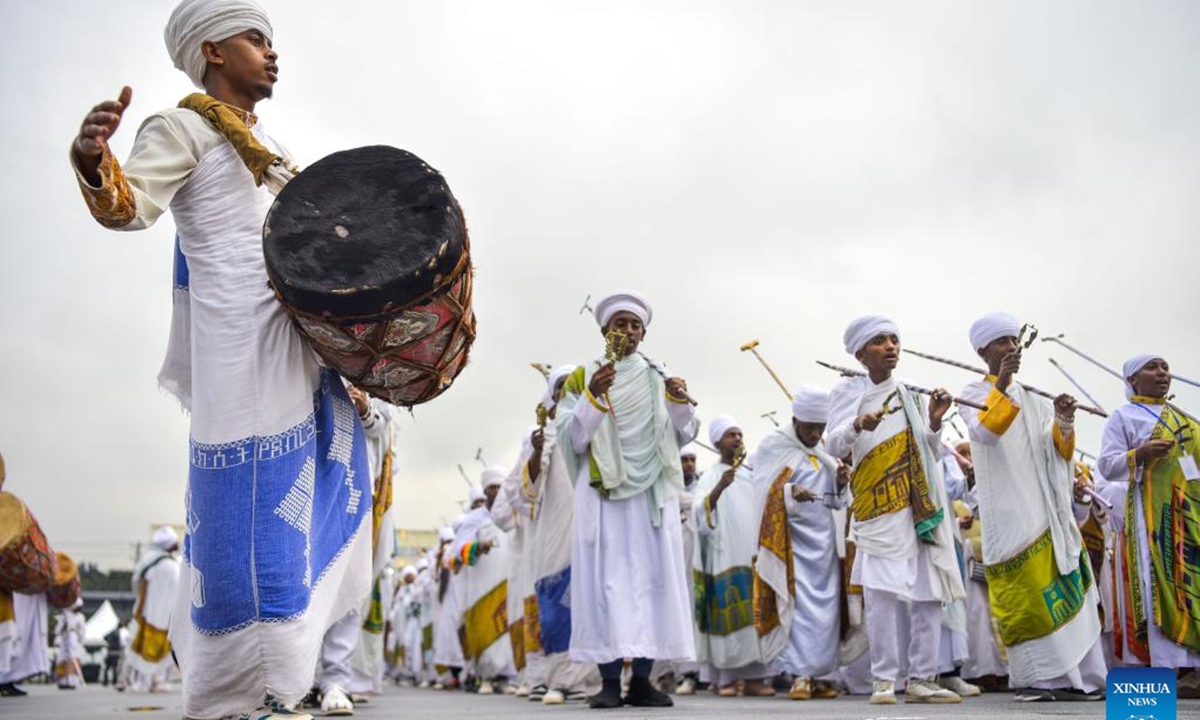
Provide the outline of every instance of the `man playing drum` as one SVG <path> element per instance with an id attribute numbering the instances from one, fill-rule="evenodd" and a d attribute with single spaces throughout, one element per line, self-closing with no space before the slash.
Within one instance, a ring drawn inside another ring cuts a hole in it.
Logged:
<path id="1" fill-rule="evenodd" d="M 126 86 L 117 100 L 100 103 L 86 117 L 70 154 L 89 211 L 105 227 L 130 231 L 149 227 L 169 207 L 177 227 L 174 310 L 167 357 L 158 381 L 191 413 L 190 463 L 180 588 L 169 632 L 184 682 L 184 713 L 188 718 L 265 717 L 284 713 L 308 691 L 325 629 L 359 603 L 371 583 L 371 484 L 361 424 L 338 376 L 320 368 L 268 287 L 262 248 L 263 220 L 291 163 L 254 114 L 257 103 L 270 97 L 280 69 L 266 12 L 250 0 L 183 0 L 172 13 L 163 35 L 174 64 L 205 92 L 187 96 L 179 107 L 152 114 L 138 131 L 130 157 L 119 165 L 107 145 L 130 102 L 131 90 Z"/>

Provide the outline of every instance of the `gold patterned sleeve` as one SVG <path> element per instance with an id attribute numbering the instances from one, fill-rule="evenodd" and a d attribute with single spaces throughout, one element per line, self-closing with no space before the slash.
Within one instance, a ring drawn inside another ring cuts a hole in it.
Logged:
<path id="1" fill-rule="evenodd" d="M 188 140 L 186 124 L 158 114 L 148 119 L 138 131 L 130 156 L 123 167 L 106 147 L 98 169 L 100 186 L 90 184 L 75 165 L 72 152 L 72 165 L 87 208 L 95 219 L 104 227 L 121 230 L 136 230 L 150 227 L 167 208 L 175 194 L 185 182 L 198 161 L 197 144 Z"/>

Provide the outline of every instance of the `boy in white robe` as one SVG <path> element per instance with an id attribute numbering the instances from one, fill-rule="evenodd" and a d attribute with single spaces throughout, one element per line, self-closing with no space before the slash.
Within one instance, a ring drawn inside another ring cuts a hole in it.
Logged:
<path id="1" fill-rule="evenodd" d="M 880 316 L 867 316 L 853 321 L 844 333 L 844 349 L 866 367 L 866 375 L 844 379 L 832 391 L 827 449 L 835 457 L 853 456 L 854 466 L 851 482 L 853 520 L 851 525 L 856 547 L 850 582 L 862 586 L 873 681 L 872 704 L 895 704 L 895 685 L 902 667 L 895 629 L 896 611 L 907 602 L 910 621 L 906 702 L 958 703 L 960 696 L 939 686 L 935 681 L 940 646 L 942 605 L 965 596 L 954 550 L 950 510 L 943 506 L 945 495 L 938 460 L 943 451 L 941 443 L 942 418 L 951 404 L 951 396 L 943 389 L 934 390 L 928 406 L 928 418 L 907 387 L 892 376 L 901 350 L 896 324 Z"/>
<path id="2" fill-rule="evenodd" d="M 1130 656 L 1125 661 L 1179 669 L 1178 697 L 1200 697 L 1200 657 L 1200 614 L 1190 607 L 1184 591 L 1176 584 L 1178 578 L 1195 577 L 1200 570 L 1193 555 L 1176 550 L 1200 544 L 1200 471 L 1195 470 L 1200 453 L 1200 426 L 1167 403 L 1171 385 L 1170 364 L 1160 356 L 1148 353 L 1133 357 L 1123 365 L 1128 403 L 1114 410 L 1105 425 L 1098 464 L 1100 473 L 1110 479 L 1127 481 L 1126 501 L 1112 512 L 1123 517 L 1122 547 L 1117 549 L 1127 566 L 1117 590 L 1125 601 L 1123 630 Z M 1182 533 L 1173 546 L 1163 547 L 1163 536 Z"/>
<path id="3" fill-rule="evenodd" d="M 294 165 L 286 151 L 266 134 L 254 111 L 257 103 L 271 97 L 279 68 L 270 24 L 263 9 L 250 0 L 183 0 L 172 13 L 163 36 L 174 62 L 202 92 L 186 96 L 178 107 L 155 113 L 139 128 L 130 156 L 123 166 L 112 156 L 107 142 L 119 125 L 133 92 L 125 87 L 117 100 L 101 103 L 86 116 L 70 152 L 79 186 L 92 217 L 109 229 L 136 230 L 151 226 L 169 206 L 176 228 L 174 304 L 168 351 L 158 382 L 190 413 L 190 456 L 181 580 L 170 636 L 183 679 L 183 715 L 203 720 L 247 713 L 257 718 L 289 710 L 309 692 L 324 631 L 362 601 L 370 586 L 370 504 L 357 501 L 371 492 L 362 428 L 338 376 L 320 366 L 268 286 L 261 238 L 266 214 Z"/>
<path id="4" fill-rule="evenodd" d="M 157 529 L 152 539 L 153 547 L 139 559 L 132 576 L 133 588 L 137 598 L 132 619 L 132 639 L 127 649 L 126 662 L 130 689 L 137 692 L 157 691 L 165 680 L 167 672 L 173 667 L 168 636 L 171 616 L 175 605 L 180 576 L 180 566 L 175 553 L 178 548 L 178 535 L 169 525 Z"/>
<path id="5" fill-rule="evenodd" d="M 83 643 L 86 632 L 86 622 L 80 610 L 83 604 L 82 599 L 78 599 L 70 608 L 62 610 L 56 619 L 55 631 L 57 655 L 54 670 L 55 679 L 59 689 L 73 690 L 83 686 L 81 661 L 84 657 L 84 648 Z"/>
<path id="6" fill-rule="evenodd" d="M 962 414 L 969 428 L 980 515 L 985 519 L 982 547 L 991 603 L 1009 659 L 1010 684 L 1018 689 L 1016 700 L 1102 699 L 1107 669 L 1099 640 L 1100 620 L 1094 578 L 1078 528 L 1073 500 L 1074 399 L 1066 394 L 1056 397 L 1052 408 L 1012 380 L 1022 361 L 1018 340 L 1021 324 L 1009 314 L 995 313 L 977 320 L 970 329 L 971 344 L 988 366 L 990 375 L 965 387 L 963 397 L 988 408 Z"/>
<path id="7" fill-rule="evenodd" d="M 678 377 L 663 377 L 637 349 L 653 316 L 649 303 L 637 293 L 627 291 L 610 294 L 597 303 L 594 314 L 604 336 L 612 336 L 613 357 L 578 368 L 567 381 L 562 413 L 570 417 L 566 428 L 572 450 L 568 457 L 575 482 L 574 541 L 572 551 L 572 631 L 569 652 L 573 660 L 599 664 L 603 689 L 588 701 L 591 708 L 672 706 L 671 697 L 651 686 L 649 678 L 654 659 L 692 660 L 695 650 L 688 589 L 688 569 L 684 567 L 678 496 L 683 484 L 678 449 L 696 436 L 694 407 L 686 401 L 686 383 Z M 624 658 L 632 658 L 632 676 L 629 693 L 622 699 L 620 675 Z"/>
<path id="8" fill-rule="evenodd" d="M 850 479 L 849 468 L 826 452 L 822 439 L 829 415 L 829 392 L 811 385 L 802 385 L 792 400 L 792 424 L 778 427 L 765 438 L 751 460 L 755 486 L 766 491 L 757 541 L 757 576 L 759 605 L 755 614 L 764 656 L 774 669 L 792 675 L 794 679 L 788 697 L 793 700 L 830 699 L 840 694 L 831 684 L 816 679 L 836 672 L 839 662 L 841 571 L 837 548 L 837 528 L 832 510 L 845 506 L 845 489 Z"/>
<path id="9" fill-rule="evenodd" d="M 719 697 L 737 696 L 737 681 L 744 681 L 744 694 L 748 696 L 769 696 L 774 694 L 754 623 L 753 592 L 753 558 L 757 550 L 758 494 L 752 474 L 742 463 L 745 453 L 741 428 L 732 417 L 718 416 L 709 422 L 709 441 L 721 454 L 721 460 L 702 474 L 697 485 L 692 519 L 698 532 L 696 552 L 694 557 L 697 661 L 701 664 L 701 679 L 715 684 Z"/>

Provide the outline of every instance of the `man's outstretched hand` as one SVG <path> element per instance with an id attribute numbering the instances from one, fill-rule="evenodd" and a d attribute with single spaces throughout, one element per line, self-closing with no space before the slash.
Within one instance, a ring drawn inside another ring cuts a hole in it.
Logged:
<path id="1" fill-rule="evenodd" d="M 128 85 L 121 89 L 118 99 L 105 101 L 96 105 L 83 120 L 80 131 L 73 144 L 73 151 L 77 165 L 84 176 L 92 185 L 98 185 L 100 181 L 97 170 L 109 138 L 116 132 L 124 112 L 131 100 L 132 90 Z"/>

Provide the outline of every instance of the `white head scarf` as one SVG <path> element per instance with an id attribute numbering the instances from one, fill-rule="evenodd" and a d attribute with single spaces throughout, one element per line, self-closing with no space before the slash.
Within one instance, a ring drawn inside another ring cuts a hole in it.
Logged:
<path id="1" fill-rule="evenodd" d="M 412 565 L 405 565 L 400 572 L 402 577 L 416 578 L 418 572 L 417 568 Z"/>
<path id="2" fill-rule="evenodd" d="M 269 20 L 264 10 L 252 0 L 182 0 L 173 11 L 164 30 L 164 38 L 167 49 L 175 67 L 185 72 L 197 88 L 204 90 L 203 80 L 207 65 L 201 47 L 204 41 L 218 42 L 248 30 L 258 30 L 270 41 L 273 33 Z"/>
<path id="3" fill-rule="evenodd" d="M 485 488 L 502 485 L 507 473 L 502 469 L 494 466 L 484 469 L 482 476 L 482 487 Z"/>
<path id="4" fill-rule="evenodd" d="M 468 508 L 474 505 L 478 502 L 486 499 L 486 496 L 482 488 L 473 486 L 469 492 L 467 503 Z"/>
<path id="5" fill-rule="evenodd" d="M 460 514 L 452 519 L 450 526 L 452 531 L 451 540 L 454 540 L 454 535 L 464 522 L 466 518 L 465 514 Z"/>
<path id="6" fill-rule="evenodd" d="M 687 457 L 698 458 L 698 446 L 694 443 L 689 443 L 680 450 L 680 457 Z"/>
<path id="7" fill-rule="evenodd" d="M 455 530 L 451 527 L 442 527 L 439 532 L 439 541 L 443 543 L 452 542 L 455 536 Z"/>
<path id="8" fill-rule="evenodd" d="M 423 571 L 427 569 L 429 565 L 429 561 L 426 557 L 422 557 L 417 560 L 415 565 L 415 569 L 418 573 Z"/>
<path id="9" fill-rule="evenodd" d="M 1134 375 L 1147 365 L 1151 361 L 1157 359 L 1162 359 L 1162 355 L 1152 354 L 1141 354 L 1133 357 L 1126 361 L 1122 368 L 1122 374 L 1126 378 L 1125 385 L 1125 393 L 1126 399 L 1130 399 L 1134 396 L 1135 392 L 1133 385 L 1128 379 Z"/>
<path id="10" fill-rule="evenodd" d="M 178 536 L 176 532 L 172 527 L 164 525 L 156 530 L 152 537 L 152 541 L 155 546 L 163 550 L 169 550 L 178 545 Z"/>
<path id="11" fill-rule="evenodd" d="M 970 326 L 969 335 L 972 348 L 978 351 L 996 340 L 1007 337 L 1017 337 L 1020 332 L 1021 323 L 1012 315 L 1004 312 L 996 312 L 984 316 L 978 319 Z"/>
<path id="12" fill-rule="evenodd" d="M 792 404 L 792 414 L 797 421 L 808 423 L 827 423 L 830 409 L 830 397 L 829 392 L 817 386 L 809 384 L 802 384 L 795 395 Z"/>
<path id="13" fill-rule="evenodd" d="M 553 394 L 558 382 L 569 375 L 576 370 L 577 366 L 573 365 L 560 365 L 552 370 L 547 379 L 547 388 L 541 403 L 544 408 L 551 409 L 555 404 Z"/>
<path id="14" fill-rule="evenodd" d="M 844 334 L 844 343 L 845 349 L 848 354 L 854 355 L 865 346 L 874 338 L 880 335 L 895 335 L 899 338 L 899 332 L 895 323 L 886 317 L 873 315 L 861 317 L 851 322 Z"/>
<path id="15" fill-rule="evenodd" d="M 732 416 L 723 415 L 716 417 L 709 421 L 709 436 L 710 444 L 715 445 L 719 442 L 726 432 L 732 429 L 741 429 L 739 424 Z"/>
<path id="16" fill-rule="evenodd" d="M 596 304 L 594 312 L 596 320 L 601 328 L 605 327 L 611 319 L 617 312 L 624 311 L 632 313 L 639 318 L 644 326 L 648 327 L 652 319 L 653 313 L 650 303 L 640 294 L 631 290 L 621 290 L 609 294 L 604 297 Z"/>

